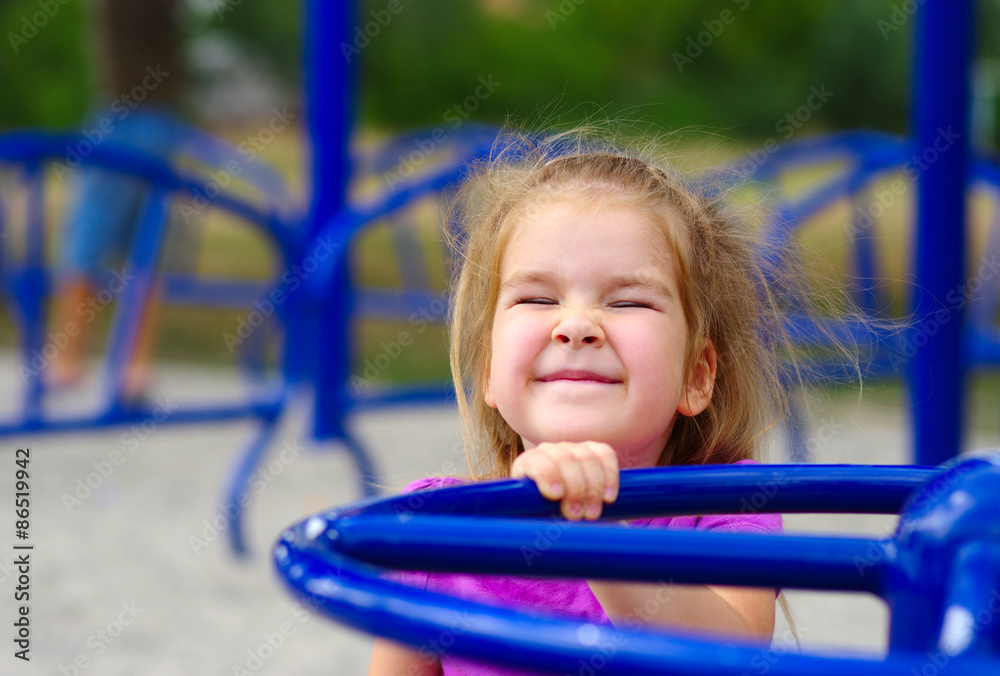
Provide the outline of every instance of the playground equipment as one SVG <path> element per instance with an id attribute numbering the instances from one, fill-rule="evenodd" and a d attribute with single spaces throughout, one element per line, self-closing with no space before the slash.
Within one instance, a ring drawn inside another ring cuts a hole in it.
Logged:
<path id="1" fill-rule="evenodd" d="M 156 416 L 159 425 L 249 419 L 259 421 L 258 431 L 236 465 L 225 493 L 232 545 L 239 554 L 246 551 L 242 533 L 242 513 L 249 480 L 266 453 L 277 424 L 295 390 L 313 391 L 315 399 L 314 429 L 316 438 L 340 440 L 357 465 L 363 495 L 372 493 L 377 474 L 368 455 L 344 424 L 350 411 L 359 408 L 445 398 L 449 389 L 439 386 L 357 392 L 347 389 L 353 352 L 348 338 L 350 322 L 360 316 L 405 319 L 440 295 L 427 287 L 395 291 L 356 289 L 348 274 L 349 243 L 361 228 L 453 183 L 471 157 L 490 145 L 496 133 L 471 124 L 438 153 L 451 156 L 426 175 L 408 182 L 405 188 L 378 195 L 372 201 L 347 205 L 316 234 L 306 231 L 302 217 L 293 214 L 281 180 L 265 167 L 248 163 L 228 145 L 194 129 L 185 130 L 194 157 L 170 162 L 144 151 L 110 140 L 90 148 L 80 164 L 120 172 L 149 184 L 123 274 L 135 277 L 118 296 L 104 360 L 104 393 L 94 409 L 85 412 L 52 410 L 43 378 L 45 356 L 54 348 L 46 316 L 46 305 L 55 288 L 58 273 L 46 264 L 46 223 L 52 220 L 45 198 L 46 180 L 54 180 L 50 165 L 66 161 L 67 150 L 87 140 L 80 136 L 21 131 L 0 136 L 0 168 L 13 170 L 25 196 L 23 253 L 5 251 L 2 264 L 5 299 L 18 326 L 24 388 L 21 409 L 14 418 L 0 422 L 0 434 L 60 432 L 139 423 L 154 417 L 154 404 L 124 401 L 122 394 L 126 363 L 135 346 L 141 313 L 153 292 L 154 280 L 162 281 L 161 302 L 195 306 L 248 308 L 280 291 L 285 302 L 276 304 L 272 325 L 252 334 L 239 354 L 249 387 L 245 396 L 211 404 L 183 402 L 167 417 Z M 202 210 L 221 209 L 263 233 L 272 246 L 275 276 L 265 282 L 207 279 L 185 274 L 164 274 L 157 269 L 173 206 L 182 202 L 202 204 Z M 355 163 L 381 173 L 404 149 L 433 133 L 427 130 L 396 139 Z M 247 189 L 220 188 L 212 176 L 235 161 L 258 200 L 247 199 Z M 281 349 L 279 373 L 265 376 L 263 347 L 267 333 L 273 333 Z M 297 289 L 287 285 L 282 275 L 307 258 L 317 266 Z M 334 253 L 324 258 L 313 254 L 318 242 L 328 242 Z M 5 221 L 0 209 L 0 231 L 8 232 L 19 224 Z"/>
<path id="2" fill-rule="evenodd" d="M 280 179 L 260 161 L 249 162 L 227 143 L 189 127 L 177 158 L 169 161 L 113 140 L 95 143 L 83 136 L 22 131 L 0 135 L 0 168 L 16 175 L 27 205 L 23 217 L 24 251 L 16 254 L 7 246 L 0 257 L 4 299 L 18 327 L 24 384 L 20 410 L 13 418 L 0 422 L 0 434 L 63 432 L 143 422 L 155 414 L 152 405 L 122 400 L 124 370 L 135 345 L 140 316 L 157 280 L 162 282 L 161 302 L 197 306 L 249 308 L 280 290 L 285 302 L 277 304 L 271 324 L 242 344 L 241 363 L 251 386 L 245 396 L 224 402 L 182 404 L 158 425 L 248 419 L 258 421 L 257 433 L 237 460 L 224 492 L 231 545 L 239 555 L 247 552 L 242 527 L 249 480 L 266 454 L 280 418 L 294 395 L 305 392 L 313 398 L 312 435 L 315 440 L 339 442 L 357 465 L 361 494 L 372 496 L 378 475 L 368 454 L 350 432 L 347 422 L 354 409 L 442 400 L 451 392 L 445 384 L 358 392 L 348 386 L 355 353 L 350 339 L 351 323 L 362 316 L 404 319 L 440 297 L 439 291 L 411 286 L 395 292 L 357 288 L 350 276 L 348 255 L 353 238 L 366 225 L 399 212 L 426 196 L 443 191 L 458 178 L 466 163 L 491 145 L 496 131 L 472 123 L 451 131 L 443 144 L 432 129 L 405 134 L 362 154 L 348 151 L 354 104 L 354 68 L 341 55 L 339 45 L 351 39 L 355 10 L 351 3 L 305 2 L 309 31 L 305 53 L 309 126 L 312 145 L 312 194 L 305 214 L 292 204 Z M 48 350 L 46 307 L 58 275 L 46 262 L 46 224 L 53 220 L 44 193 L 54 165 L 67 162 L 67 148 L 86 148 L 73 156 L 73 165 L 94 166 L 141 179 L 149 185 L 124 271 L 136 279 L 117 299 L 114 321 L 104 356 L 103 395 L 93 411 L 69 413 L 54 409 L 39 368 L 30 365 Z M 271 244 L 275 275 L 270 281 L 254 283 L 163 274 L 157 267 L 172 208 L 183 200 L 198 200 L 202 211 L 218 209 L 235 216 L 262 232 Z M 396 168 L 398 157 L 428 146 L 435 148 L 433 168 L 362 201 L 348 198 L 348 185 Z M 279 369 L 275 377 L 263 377 L 264 335 L 277 340 Z M 298 289 L 284 285 L 283 274 L 309 258 L 316 266 Z M 226 174 L 245 190 L 220 185 L 212 177 L 235 162 L 241 172 Z M 21 223 L 0 207 L 0 231 L 10 233 Z M 321 260 L 311 255 L 320 241 L 336 252 Z M 263 197 L 251 202 L 247 192 Z"/>
<path id="3" fill-rule="evenodd" d="M 558 504 L 544 499 L 532 482 L 521 480 L 459 486 L 358 503 L 313 516 L 284 532 L 273 551 L 276 568 L 291 592 L 311 608 L 344 624 L 439 655 L 443 649 L 464 657 L 555 673 L 577 673 L 585 666 L 605 674 L 674 674 L 724 676 L 754 673 L 765 662 L 773 675 L 853 673 L 860 676 L 938 672 L 945 664 L 949 673 L 980 676 L 1000 670 L 1000 635 L 997 626 L 1000 543 L 997 538 L 1000 509 L 1000 453 L 939 468 L 826 465 L 734 465 L 660 468 L 622 472 L 620 497 L 601 516 L 608 520 L 670 515 L 739 513 L 751 504 L 758 513 L 902 513 L 895 535 L 887 539 L 695 532 L 558 522 L 559 535 L 546 541 L 547 549 L 528 559 L 522 551 L 559 517 Z M 676 584 L 715 584 L 865 592 L 881 597 L 891 609 L 890 650 L 885 661 L 772 653 L 766 649 L 716 642 L 581 623 L 464 601 L 385 580 L 385 567 L 410 570 L 653 581 L 669 578 Z"/>
<path id="4" fill-rule="evenodd" d="M 259 421 L 257 434 L 237 461 L 224 493 L 232 546 L 239 554 L 247 551 L 241 527 L 248 481 L 265 457 L 276 426 L 293 392 L 308 392 L 312 398 L 312 437 L 318 442 L 339 442 L 357 465 L 362 494 L 373 494 L 377 469 L 348 427 L 352 412 L 365 408 L 444 400 L 451 393 L 449 384 L 355 392 L 349 385 L 355 351 L 350 339 L 352 322 L 363 316 L 406 317 L 439 297 L 436 291 L 418 288 L 392 292 L 359 289 L 351 278 L 348 254 L 352 240 L 369 222 L 398 212 L 424 196 L 445 190 L 460 174 L 465 163 L 486 150 L 494 139 L 494 131 L 468 124 L 449 135 L 448 144 L 438 144 L 431 129 L 391 140 L 373 153 L 352 156 L 349 148 L 355 105 L 357 59 L 345 60 L 339 45 L 351 42 L 356 16 L 355 4 L 307 0 L 305 61 L 307 114 L 312 154 L 310 204 L 303 212 L 289 207 L 282 190 L 264 170 L 251 177 L 271 201 L 254 205 L 223 189 L 209 206 L 233 213 L 265 232 L 273 243 L 278 275 L 269 284 L 250 285 L 176 277 L 164 280 L 164 301 L 247 307 L 280 286 L 281 273 L 305 259 L 318 241 L 333 241 L 338 254 L 330 257 L 275 313 L 280 349 L 280 372 L 274 381 L 261 381 L 258 345 L 250 345 L 245 363 L 257 386 L 246 400 L 182 408 L 165 423 L 251 419 Z M 921 252 L 915 274 L 928 297 L 942 298 L 962 280 L 963 228 L 945 229 L 946 222 L 964 223 L 964 197 L 968 144 L 966 131 L 970 1 L 927 0 L 918 10 L 914 146 L 929 148 L 941 127 L 951 128 L 961 141 L 918 178 Z M 102 407 L 88 415 L 60 416 L 46 410 L 44 386 L 38 378 L 27 381 L 19 417 L 0 425 L 0 433 L 61 431 L 133 423 L 149 416 L 150 411 L 121 401 L 122 373 L 134 341 L 139 312 L 149 293 L 170 200 L 203 192 L 213 169 L 232 156 L 221 144 L 205 142 L 204 171 L 191 173 L 144 154 L 109 142 L 94 149 L 83 161 L 138 175 L 150 183 L 150 192 L 128 264 L 141 280 L 122 299 L 106 358 L 106 391 Z M 20 132 L 0 137 L 0 162 L 19 166 L 28 198 L 27 251 L 21 265 L 4 259 L 3 287 L 20 325 L 23 354 L 27 360 L 46 341 L 42 310 L 54 277 L 44 262 L 44 166 L 65 156 L 65 144 L 75 145 L 81 138 Z M 962 308 L 952 308 L 935 340 L 909 360 L 919 462 L 933 465 L 958 453 L 964 364 L 956 361 L 965 325 Z M 438 146 L 443 161 L 362 203 L 350 198 L 349 184 L 362 178 L 363 169 L 379 173 L 420 143 Z M 861 170 L 848 179 L 852 195 L 879 163 L 885 144 L 867 144 L 859 154 Z M 976 347 L 965 354 L 976 359 L 986 348 Z M 917 312 L 927 312 L 926 300 L 918 298 Z M 781 157 L 792 157 L 795 147 L 787 146 Z M 826 193 L 820 192 L 812 200 L 818 204 Z"/>
<path id="5" fill-rule="evenodd" d="M 81 136 L 20 132 L 0 136 L 0 167 L 16 171 L 26 197 L 24 250 L 19 257 L 6 250 L 2 265 L 5 297 L 20 328 L 21 368 L 24 390 L 21 414 L 0 424 L 0 434 L 40 431 L 66 431 L 139 422 L 153 415 L 153 405 L 122 400 L 124 369 L 135 346 L 141 310 L 153 292 L 156 262 L 169 225 L 171 202 L 203 196 L 212 168 L 234 161 L 235 150 L 203 133 L 187 128 L 183 134 L 200 165 L 183 171 L 155 155 L 112 141 L 95 146 Z M 52 295 L 57 275 L 46 264 L 47 205 L 45 199 L 46 178 L 53 179 L 48 165 L 67 162 L 67 148 L 76 148 L 86 140 L 88 150 L 82 163 L 142 179 L 148 186 L 122 277 L 131 281 L 122 285 L 110 334 L 103 376 L 104 394 L 92 412 L 65 414 L 45 407 L 46 386 L 41 375 L 52 350 L 58 349 L 50 333 L 46 335 L 46 300 Z M 283 267 L 291 252 L 291 230 L 279 205 L 287 202 L 282 181 L 264 167 L 249 167 L 244 178 L 263 199 L 255 203 L 231 191 L 219 191 L 212 206 L 234 215 L 260 230 L 269 238 Z M 282 383 L 257 383 L 261 385 L 245 400 L 220 403 L 211 406 L 181 407 L 163 422 L 180 423 L 248 417 L 270 420 L 279 413 L 284 394 Z M 247 305 L 260 291 L 259 285 L 206 280 L 174 274 L 163 279 L 165 298 L 175 302 L 220 306 Z M 260 371 L 259 360 L 249 353 L 243 365 L 253 375 Z M 15 224 L 4 220 L 0 211 L 0 230 L 7 236 Z"/>
<path id="6" fill-rule="evenodd" d="M 831 184 L 783 215 L 791 221 L 820 207 L 835 191 L 857 197 L 874 176 L 917 158 L 915 175 L 916 191 L 912 297 L 908 315 L 911 321 L 901 339 L 920 347 L 906 363 L 915 444 L 914 458 L 919 464 L 938 465 L 961 452 L 966 372 L 971 363 L 995 362 L 998 342 L 994 327 L 996 305 L 981 301 L 974 315 L 975 326 L 968 328 L 965 303 L 947 304 L 948 294 L 966 283 L 966 195 L 974 179 L 996 186 L 996 166 L 979 160 L 973 164 L 969 131 L 972 0 L 928 0 L 915 8 L 914 55 L 912 64 L 911 133 L 906 141 L 887 142 L 876 135 L 839 135 L 819 142 L 816 147 L 850 157 L 852 164 L 841 184 Z M 856 242 L 858 276 L 863 279 L 873 271 L 874 252 L 863 227 Z M 870 287 L 860 289 L 861 308 L 871 308 Z M 934 317 L 935 331 L 931 340 L 921 321 Z M 787 149 L 791 157 L 811 148 L 807 142 Z M 776 236 L 787 236 L 779 225 Z M 942 149 L 941 138 L 946 136 L 947 148 Z"/>
<path id="7" fill-rule="evenodd" d="M 577 674 L 585 667 L 608 674 L 730 675 L 756 672 L 765 650 L 578 623 L 471 603 L 385 581 L 385 567 L 412 570 L 655 581 L 668 577 L 679 583 L 860 591 L 878 595 L 891 606 L 890 653 L 885 661 L 793 655 L 767 661 L 770 674 L 933 674 L 946 666 L 951 674 L 987 674 L 1000 670 L 996 616 L 1000 545 L 997 534 L 1000 456 L 933 468 L 960 451 L 964 369 L 969 363 L 996 359 L 996 336 L 990 311 L 976 311 L 977 326 L 967 331 L 963 307 L 947 307 L 936 336 L 907 361 L 919 467 L 812 466 L 808 465 L 679 467 L 622 472 L 619 499 L 604 511 L 606 520 L 661 515 L 736 513 L 768 482 L 776 489 L 757 511 L 793 513 L 902 513 L 896 535 L 886 540 L 684 532 L 568 524 L 530 566 L 520 551 L 558 512 L 557 504 L 545 501 L 530 482 L 510 481 L 464 486 L 359 503 L 311 517 L 283 533 L 274 550 L 275 566 L 292 593 L 323 614 L 363 630 L 431 652 L 439 651 L 444 636 L 453 654 L 535 670 Z M 845 195 L 858 196 L 872 178 L 899 165 L 910 152 L 931 149 L 943 129 L 959 140 L 918 174 L 915 282 L 923 292 L 912 299 L 913 317 L 928 317 L 964 277 L 965 195 L 972 175 L 995 187 L 995 168 L 978 163 L 971 173 L 968 133 L 968 76 L 971 2 L 928 0 L 917 8 L 913 138 L 903 142 L 876 135 L 853 135 L 785 147 L 779 160 L 793 160 L 796 152 L 819 150 L 849 157 L 851 165 L 842 177 L 789 208 L 771 236 L 788 237 L 797 217 Z M 870 244 L 859 237 L 855 255 L 860 278 L 873 268 Z M 887 366 L 888 353 L 878 346 L 888 335 L 872 339 L 874 370 Z M 859 289 L 862 308 L 880 307 L 869 286 Z M 798 330 L 807 338 L 814 328 L 801 321 Z M 983 305 L 996 308 L 991 295 Z"/>
<path id="8" fill-rule="evenodd" d="M 823 320 L 790 311 L 787 320 L 788 329 L 796 341 L 816 347 L 831 347 L 830 336 L 845 337 L 859 347 L 858 360 L 866 378 L 910 376 L 923 373 L 922 351 L 935 341 L 944 325 L 962 322 L 961 349 L 950 361 L 954 371 L 965 372 L 977 367 L 996 368 L 1000 363 L 1000 331 L 995 323 L 1000 305 L 1000 286 L 993 281 L 995 269 L 981 269 L 946 291 L 935 304 L 923 300 L 928 309 L 913 311 L 904 322 L 894 323 L 887 314 L 891 304 L 885 284 L 885 263 L 877 252 L 879 218 L 894 200 L 907 201 L 919 176 L 953 148 L 956 139 L 939 134 L 933 145 L 922 149 L 914 140 L 871 131 L 851 131 L 820 136 L 787 143 L 763 159 L 751 154 L 702 178 L 710 183 L 725 183 L 749 176 L 765 185 L 780 185 L 782 177 L 818 167 L 837 167 L 831 174 L 798 196 L 779 200 L 766 226 L 766 250 L 787 251 L 799 234 L 799 230 L 825 210 L 847 201 L 852 212 L 839 235 L 849 242 L 848 294 L 863 316 L 877 321 L 834 320 L 824 328 Z M 968 194 L 984 195 L 994 205 L 984 244 L 977 257 L 982 268 L 1000 254 L 1000 167 L 988 157 L 974 157 L 969 165 Z M 855 366 L 836 356 L 812 359 L 803 373 L 796 374 L 807 381 L 850 381 L 856 378 Z M 792 406 L 793 421 L 787 426 L 792 438 L 792 460 L 808 461 L 804 440 L 808 424 Z M 915 281 L 906 285 L 917 301 L 927 291 Z M 877 198 L 872 186 L 881 180 L 881 195 Z"/>

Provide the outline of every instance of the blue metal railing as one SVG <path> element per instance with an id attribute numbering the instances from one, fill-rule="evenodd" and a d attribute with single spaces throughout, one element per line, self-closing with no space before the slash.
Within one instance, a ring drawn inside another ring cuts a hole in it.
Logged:
<path id="1" fill-rule="evenodd" d="M 767 498 L 756 512 L 903 512 L 896 535 L 885 539 L 694 532 L 566 523 L 542 554 L 527 561 L 521 549 L 535 540 L 540 522 L 550 526 L 559 506 L 543 499 L 531 481 L 510 481 L 462 486 L 359 503 L 311 517 L 283 533 L 274 550 L 276 568 L 292 593 L 323 615 L 376 635 L 423 648 L 447 632 L 455 655 L 540 671 L 575 673 L 602 645 L 616 648 L 605 655 L 601 673 L 730 675 L 753 671 L 762 649 L 728 642 L 724 661 L 716 642 L 595 625 L 525 614 L 427 592 L 383 579 L 385 568 L 493 574 L 671 581 L 682 584 L 718 584 L 869 592 L 883 598 L 891 609 L 890 652 L 884 661 L 788 654 L 768 664 L 773 674 L 921 674 L 932 658 L 946 661 L 949 673 L 982 675 L 1000 670 L 998 636 L 988 626 L 956 623 L 952 618 L 988 607 L 998 581 L 996 534 L 1000 525 L 1000 456 L 965 461 L 950 468 L 768 465 L 677 467 L 622 472 L 619 498 L 601 518 L 618 519 L 657 515 L 735 513 L 765 487 Z M 453 631 L 456 616 L 462 618 L 462 631 Z"/>

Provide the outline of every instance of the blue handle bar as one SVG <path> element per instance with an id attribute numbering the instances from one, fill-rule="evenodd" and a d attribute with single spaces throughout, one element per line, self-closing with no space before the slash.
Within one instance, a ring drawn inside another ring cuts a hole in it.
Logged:
<path id="1" fill-rule="evenodd" d="M 767 465 L 679 467 L 622 471 L 620 497 L 606 509 L 606 519 L 617 519 L 662 514 L 732 513 L 747 505 L 759 512 L 904 512 L 898 537 L 884 540 L 673 531 L 554 521 L 558 506 L 542 498 L 531 481 L 510 481 L 467 485 L 362 502 L 311 517 L 285 532 L 274 549 L 276 568 L 292 592 L 321 614 L 365 631 L 427 650 L 440 645 L 456 654 L 535 670 L 574 673 L 597 660 L 602 674 L 688 674 L 700 676 L 754 673 L 766 651 L 752 645 L 681 638 L 657 631 L 637 631 L 530 615 L 457 599 L 384 580 L 386 568 L 520 575 L 567 576 L 760 586 L 869 591 L 893 602 L 915 592 L 900 579 L 957 551 L 968 552 L 938 532 L 944 523 L 966 544 L 970 531 L 984 531 L 988 540 L 997 529 L 996 489 L 1000 484 L 1000 465 L 977 458 L 952 468 Z M 768 665 L 773 675 L 850 673 L 854 676 L 921 673 L 931 654 L 901 642 L 884 661 L 788 654 Z M 977 652 L 944 657 L 953 674 L 997 673 L 1000 663 L 987 639 L 976 640 Z M 955 586 L 941 579 L 941 596 L 974 607 L 985 584 Z M 541 557 L 527 561 L 519 548 L 537 537 L 539 526 L 561 528 Z M 957 512 L 950 497 L 962 492 L 976 496 Z M 894 622 L 933 624 L 934 618 L 894 617 Z M 914 636 L 937 635 L 938 624 L 929 630 L 913 628 Z M 934 594 L 934 580 L 921 581 L 926 594 Z M 981 565 L 958 567 L 987 574 Z M 763 503 L 753 508 L 754 495 L 764 495 Z"/>

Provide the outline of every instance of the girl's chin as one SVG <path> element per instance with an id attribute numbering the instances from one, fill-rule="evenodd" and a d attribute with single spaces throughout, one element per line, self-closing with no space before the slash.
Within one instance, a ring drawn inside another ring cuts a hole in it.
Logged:
<path id="1" fill-rule="evenodd" d="M 571 432 L 553 432 L 534 435 L 530 440 L 521 435 L 522 443 L 525 448 L 531 448 L 542 443 L 555 443 L 568 442 L 572 443 L 589 442 L 597 442 L 606 443 L 616 448 L 616 439 L 607 434 L 603 434 L 595 430 L 578 430 Z"/>

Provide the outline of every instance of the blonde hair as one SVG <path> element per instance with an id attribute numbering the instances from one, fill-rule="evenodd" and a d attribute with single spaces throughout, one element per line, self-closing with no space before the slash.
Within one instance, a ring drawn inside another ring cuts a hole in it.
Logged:
<path id="1" fill-rule="evenodd" d="M 461 264 L 453 281 L 450 359 L 471 472 L 479 480 L 508 477 L 511 465 L 523 448 L 520 437 L 483 398 L 490 364 L 492 324 L 499 291 L 502 256 L 514 229 L 530 210 L 565 196 L 599 207 L 610 204 L 638 209 L 658 226 L 675 257 L 682 304 L 689 329 L 686 372 L 689 377 L 703 348 L 710 343 L 719 358 L 712 397 L 707 409 L 693 417 L 678 416 L 658 463 L 666 466 L 732 462 L 755 457 L 767 430 L 787 412 L 786 390 L 782 379 L 788 368 L 781 351 L 788 341 L 782 326 L 778 295 L 770 282 L 776 269 L 789 263 L 788 258 L 766 250 L 752 228 L 720 205 L 709 189 L 699 189 L 675 175 L 650 152 L 622 149 L 578 130 L 537 138 L 514 132 L 502 133 L 489 156 L 473 165 L 454 200 L 448 219 L 449 243 Z M 788 284 L 782 287 L 782 299 L 804 295 Z"/>

